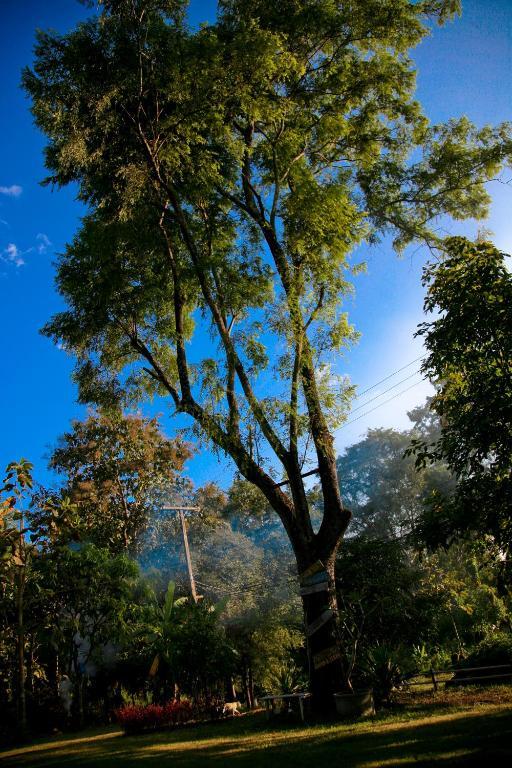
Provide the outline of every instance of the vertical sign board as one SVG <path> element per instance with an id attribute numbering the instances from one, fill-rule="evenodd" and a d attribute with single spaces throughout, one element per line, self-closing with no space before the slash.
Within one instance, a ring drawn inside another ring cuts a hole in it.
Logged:
<path id="1" fill-rule="evenodd" d="M 328 581 L 328 576 L 327 571 L 323 570 L 319 572 L 302 580 L 301 582 L 303 586 L 308 586 L 325 581 Z"/>
<path id="2" fill-rule="evenodd" d="M 303 596 L 313 594 L 328 590 L 328 575 L 322 562 L 318 560 L 299 575 L 301 585 L 300 594 Z"/>

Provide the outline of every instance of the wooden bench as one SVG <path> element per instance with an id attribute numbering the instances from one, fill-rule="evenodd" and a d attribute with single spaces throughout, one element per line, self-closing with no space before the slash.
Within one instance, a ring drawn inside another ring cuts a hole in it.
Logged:
<path id="1" fill-rule="evenodd" d="M 300 693 L 286 694 L 273 694 L 259 697 L 259 701 L 265 702 L 266 711 L 268 720 L 275 712 L 276 702 L 284 702 L 289 704 L 290 709 L 293 701 L 297 701 L 299 705 L 299 711 L 302 722 L 305 722 L 304 702 L 311 697 L 311 694 L 307 692 L 298 692 Z"/>

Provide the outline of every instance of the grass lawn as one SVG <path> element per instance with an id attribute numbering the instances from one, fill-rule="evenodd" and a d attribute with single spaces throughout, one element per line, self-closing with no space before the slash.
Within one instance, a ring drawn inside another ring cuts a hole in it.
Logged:
<path id="1" fill-rule="evenodd" d="M 221 723 L 127 738 L 115 727 L 94 730 L 43 740 L 29 746 L 0 752 L 0 764 L 7 766 L 39 767 L 48 766 L 74 766 L 138 768 L 193 768 L 207 765 L 215 768 L 228 765 L 233 768 L 313 768 L 355 766 L 362 768 L 379 768 L 383 766 L 451 766 L 470 765 L 488 768 L 512 765 L 512 688 L 495 688 L 483 690 L 415 694 L 404 694 L 394 710 L 360 722 L 323 724 L 306 727 L 293 723 L 267 722 L 263 713 L 251 714 Z"/>

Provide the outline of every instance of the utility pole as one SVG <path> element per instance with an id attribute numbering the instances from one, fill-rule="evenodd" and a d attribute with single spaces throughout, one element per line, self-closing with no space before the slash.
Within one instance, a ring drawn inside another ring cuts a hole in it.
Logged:
<path id="1" fill-rule="evenodd" d="M 171 505 L 166 505 L 162 507 L 165 510 L 169 510 L 178 512 L 181 525 L 184 546 L 191 593 L 194 603 L 198 603 L 198 599 L 193 572 L 186 525 L 186 520 L 184 512 L 189 511 L 197 512 L 201 509 L 198 507 Z"/>

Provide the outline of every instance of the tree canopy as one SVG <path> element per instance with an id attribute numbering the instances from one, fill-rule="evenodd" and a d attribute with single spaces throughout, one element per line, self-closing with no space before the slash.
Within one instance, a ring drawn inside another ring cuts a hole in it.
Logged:
<path id="1" fill-rule="evenodd" d="M 434 544 L 449 541 L 453 536 L 468 533 L 491 534 L 506 556 L 512 544 L 512 520 L 510 514 L 512 498 L 512 344 L 510 330 L 512 326 L 512 277 L 504 254 L 488 242 L 470 242 L 462 238 L 451 238 L 446 242 L 447 250 L 443 259 L 425 266 L 423 282 L 427 289 L 424 310 L 435 318 L 420 325 L 418 335 L 423 336 L 428 353 L 422 368 L 435 383 L 437 391 L 431 403 L 432 410 L 440 417 L 441 429 L 435 440 L 429 440 L 424 436 L 413 443 L 418 466 L 443 459 L 458 479 L 455 495 L 440 494 L 425 521 L 425 535 Z"/>
<path id="2" fill-rule="evenodd" d="M 372 539 L 391 540 L 412 535 L 423 519 L 426 506 L 434 494 L 448 496 L 454 491 L 455 479 L 442 459 L 434 462 L 420 472 L 416 469 L 414 457 L 408 456 L 412 441 L 435 442 L 440 434 L 440 421 L 435 412 L 430 410 L 430 397 L 426 403 L 412 410 L 408 415 L 412 423 L 411 429 L 402 431 L 391 429 L 370 429 L 362 440 L 348 447 L 337 460 L 340 481 L 343 485 L 344 501 L 353 513 L 349 534 Z"/>
<path id="3" fill-rule="evenodd" d="M 144 534 L 156 519 L 160 508 L 180 482 L 179 472 L 191 454 L 189 446 L 180 440 L 169 440 L 162 433 L 156 420 L 132 415 L 92 413 L 83 421 L 75 421 L 70 431 L 61 437 L 50 458 L 50 467 L 58 472 L 64 479 L 61 494 L 67 496 L 75 508 L 74 520 L 68 527 L 70 536 L 80 540 L 91 541 L 114 552 L 135 552 L 141 547 Z M 37 507 L 32 522 L 35 527 L 49 525 L 48 510 L 43 509 L 37 520 Z"/>
<path id="4" fill-rule="evenodd" d="M 407 52 L 428 33 L 431 20 L 443 22 L 459 10 L 455 0 L 413 3 L 403 0 L 335 4 L 321 0 L 276 5 L 265 1 L 221 3 L 217 22 L 191 33 L 184 24 L 182 3 L 144 2 L 103 3 L 103 12 L 65 36 L 40 32 L 34 69 L 23 76 L 37 122 L 50 138 L 45 154 L 52 184 L 79 183 L 79 196 L 91 210 L 75 240 L 60 261 L 58 285 L 69 306 L 45 328 L 76 352 L 83 400 L 119 396 L 122 371 L 131 371 L 121 388 L 170 393 L 177 411 L 189 413 L 208 437 L 234 457 L 245 476 L 258 483 L 284 515 L 289 501 L 262 476 L 261 462 L 254 460 L 257 444 L 262 458 L 272 449 L 288 474 L 297 474 L 299 439 L 312 430 L 321 468 L 331 445 L 328 426 L 339 422 L 332 391 L 318 379 L 319 362 L 354 339 L 340 302 L 349 289 L 350 253 L 358 242 L 392 231 L 398 248 L 417 238 L 436 240 L 430 222 L 442 212 L 459 218 L 485 214 L 489 198 L 484 186 L 511 150 L 507 127 L 475 129 L 466 118 L 431 127 L 414 98 L 415 69 Z M 203 315 L 221 349 L 189 362 L 188 344 Z M 256 380 L 269 365 L 283 388 L 264 394 L 257 390 Z"/>

